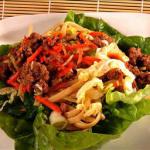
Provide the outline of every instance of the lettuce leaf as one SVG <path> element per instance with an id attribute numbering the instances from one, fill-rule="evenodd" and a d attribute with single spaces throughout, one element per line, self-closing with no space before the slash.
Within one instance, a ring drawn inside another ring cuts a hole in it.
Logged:
<path id="1" fill-rule="evenodd" d="M 23 136 L 25 136 L 31 133 L 32 133 L 33 129 L 32 131 L 32 122 L 28 122 L 22 119 L 18 119 L 7 114 L 8 113 L 0 112 L 0 128 L 1 128 L 6 132 L 8 136 L 14 139 L 19 138 Z"/>
<path id="2" fill-rule="evenodd" d="M 135 47 L 140 48 L 142 49 L 143 53 L 148 54 L 150 54 L 150 37 L 145 38 L 141 36 L 126 36 L 122 34 L 114 28 L 107 23 L 102 19 L 98 19 L 91 17 L 86 16 L 83 14 L 76 14 L 75 12 L 71 11 L 67 14 L 65 21 L 71 21 L 76 23 L 86 28 L 96 31 L 102 31 L 113 37 L 115 37 L 114 38 L 118 44 L 119 48 L 125 51 L 131 47 Z"/>
<path id="3" fill-rule="evenodd" d="M 123 37 L 125 36 L 118 31 L 105 22 L 103 19 L 97 19 L 92 17 L 86 16 L 83 14 L 75 14 L 73 11 L 69 11 L 65 19 L 65 21 L 71 21 L 76 23 L 86 28 L 96 31 L 102 31 L 110 35 L 111 36 L 116 36 L 117 38 L 118 39 L 122 37 Z"/>
<path id="4" fill-rule="evenodd" d="M 111 90 L 108 91 L 106 95 L 106 103 L 109 104 L 115 103 L 119 101 L 121 101 L 125 103 L 132 104 L 134 104 L 142 100 L 144 97 L 149 96 L 150 96 L 150 85 L 148 85 L 143 89 L 141 89 L 136 92 L 129 94 L 127 94 L 117 91 L 112 92 Z"/>
<path id="5" fill-rule="evenodd" d="M 81 150 L 90 148 L 96 145 L 100 146 L 107 141 L 108 141 L 111 139 L 118 137 L 118 135 L 104 134 L 98 134 L 90 132 L 83 131 L 79 131 L 69 132 L 71 133 L 59 131 L 54 127 L 52 125 L 46 124 L 45 117 L 41 112 L 40 114 L 38 114 L 36 118 L 33 127 L 34 125 L 35 139 L 35 150 L 54 150 L 52 149 L 59 150 Z"/>
<path id="6" fill-rule="evenodd" d="M 10 47 L 10 45 L 6 44 L 8 45 L 0 45 L 0 56 L 3 56 L 8 54 Z"/>
<path id="7" fill-rule="evenodd" d="M 15 150 L 35 150 L 34 145 L 34 138 L 35 140 L 34 135 L 33 133 L 30 134 L 26 136 L 23 136 L 19 138 L 15 139 Z"/>
<path id="8" fill-rule="evenodd" d="M 106 117 L 106 119 L 98 124 L 93 128 L 93 132 L 101 133 L 106 134 L 122 134 L 122 132 L 126 130 L 129 126 L 130 125 L 135 121 L 136 121 L 142 117 L 146 115 L 150 115 L 150 100 L 146 99 L 142 99 L 141 101 L 135 104 L 126 104 L 122 102 L 118 102 L 111 105 L 109 105 L 105 104 L 103 111 Z"/>
<path id="9" fill-rule="evenodd" d="M 145 38 L 141 36 L 130 36 L 126 37 L 122 37 L 119 41 L 118 44 L 121 49 L 125 51 L 129 49 L 131 47 L 141 48 L 143 52 L 143 53 L 148 54 L 150 54 L 150 37 Z"/>
<path id="10" fill-rule="evenodd" d="M 92 130 L 92 132 L 81 131 L 69 132 L 71 133 L 59 131 L 54 127 L 48 124 L 46 124 L 46 118 L 42 113 L 38 114 L 35 120 L 33 127 L 34 127 L 35 139 L 35 149 L 38 150 L 50 150 L 54 148 L 56 150 L 81 150 L 94 148 L 102 146 L 104 143 L 109 141 L 109 140 L 117 138 L 135 121 L 146 115 L 150 115 L 150 100 L 142 99 L 141 101 L 135 104 L 126 104 L 122 102 L 118 102 L 111 105 L 105 104 L 103 109 L 104 115 L 105 113 L 106 118 L 104 121 L 100 121 Z"/>

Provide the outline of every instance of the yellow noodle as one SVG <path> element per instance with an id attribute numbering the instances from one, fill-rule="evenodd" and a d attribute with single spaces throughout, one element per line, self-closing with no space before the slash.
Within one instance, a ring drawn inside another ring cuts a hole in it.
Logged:
<path id="1" fill-rule="evenodd" d="M 93 126 L 94 126 L 100 121 L 101 117 L 101 113 L 99 113 L 96 117 L 94 121 L 89 123 L 86 123 L 82 121 L 78 122 L 74 124 L 75 126 L 81 129 L 85 129 L 90 128 Z"/>
<path id="2" fill-rule="evenodd" d="M 71 94 L 77 90 L 82 86 L 83 82 L 84 81 L 78 81 L 78 82 L 69 87 L 54 95 L 50 97 L 49 96 L 49 101 L 54 102 L 58 102 L 62 101 L 65 97 Z"/>
<path id="3" fill-rule="evenodd" d="M 85 110 L 82 111 L 77 115 L 73 117 L 69 118 L 68 117 L 68 122 L 71 124 L 73 124 L 80 121 L 83 115 L 84 111 Z"/>
<path id="4" fill-rule="evenodd" d="M 74 109 L 70 111 L 65 113 L 65 116 L 68 118 L 73 117 L 82 111 L 79 109 Z"/>

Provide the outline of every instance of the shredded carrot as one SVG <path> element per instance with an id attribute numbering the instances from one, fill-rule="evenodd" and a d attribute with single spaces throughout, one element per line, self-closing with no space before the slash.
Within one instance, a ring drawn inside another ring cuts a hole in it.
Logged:
<path id="1" fill-rule="evenodd" d="M 16 81 L 19 75 L 19 71 L 17 72 L 13 75 L 7 80 L 7 84 L 11 85 L 16 89 L 20 88 L 19 87 L 19 85 Z"/>
<path id="2" fill-rule="evenodd" d="M 90 35 L 93 36 L 102 36 L 103 32 L 99 32 L 93 31 L 95 32 L 91 32 Z"/>
<path id="3" fill-rule="evenodd" d="M 42 50 L 42 46 L 41 46 L 34 52 L 36 53 L 34 53 L 27 59 L 27 63 L 31 63 L 32 61 L 36 59 L 36 57 L 40 54 L 43 49 Z"/>
<path id="4" fill-rule="evenodd" d="M 42 64 L 45 60 L 45 56 L 41 56 L 43 57 L 40 57 L 40 61 Z"/>
<path id="5" fill-rule="evenodd" d="M 74 67 L 75 67 L 75 64 L 73 62 L 69 62 L 66 66 L 62 67 L 60 72 L 58 73 L 58 77 L 62 77 L 66 75 L 70 72 L 71 72 Z"/>
<path id="6" fill-rule="evenodd" d="M 85 64 L 90 65 L 94 63 L 94 61 L 95 61 L 99 62 L 100 60 L 101 59 L 90 56 L 86 56 L 82 58 L 82 63 Z"/>
<path id="7" fill-rule="evenodd" d="M 113 59 L 118 59 L 122 61 L 123 61 L 122 57 L 117 53 L 112 53 L 110 52 L 106 55 L 109 55 L 107 56 Z"/>
<path id="8" fill-rule="evenodd" d="M 80 48 L 78 50 L 79 55 L 77 63 L 77 65 L 81 63 L 82 62 L 83 50 L 84 49 Z"/>
<path id="9" fill-rule="evenodd" d="M 54 51 L 58 53 L 62 50 L 62 43 L 57 43 L 59 44 L 56 44 L 53 48 Z"/>
<path id="10" fill-rule="evenodd" d="M 15 74 L 10 77 L 7 81 L 8 84 L 12 82 L 15 82 L 17 79 L 19 75 L 19 71 L 18 70 Z"/>
<path id="11" fill-rule="evenodd" d="M 34 98 L 39 102 L 44 105 L 51 109 L 51 110 L 61 113 L 61 111 L 59 107 L 54 103 L 50 101 L 46 98 L 44 98 L 40 96 L 35 96 Z"/>
<path id="12" fill-rule="evenodd" d="M 12 85 L 17 91 L 19 88 L 19 84 L 16 82 L 10 82 L 9 85 Z"/>

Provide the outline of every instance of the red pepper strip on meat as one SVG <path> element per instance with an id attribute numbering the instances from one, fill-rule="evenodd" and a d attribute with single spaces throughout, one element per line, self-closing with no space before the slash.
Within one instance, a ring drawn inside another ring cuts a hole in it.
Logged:
<path id="1" fill-rule="evenodd" d="M 58 77 L 62 77 L 66 75 L 67 74 L 72 71 L 72 70 L 75 66 L 76 65 L 72 62 L 69 63 L 65 66 L 60 69 L 62 70 L 58 73 Z"/>
<path id="2" fill-rule="evenodd" d="M 19 87 L 19 85 L 16 81 L 19 75 L 19 71 L 17 72 L 13 75 L 7 80 L 7 84 L 11 85 L 15 87 L 17 90 Z"/>
<path id="3" fill-rule="evenodd" d="M 96 36 L 100 36 L 104 33 L 100 32 L 95 32 L 97 31 L 93 32 L 90 32 L 89 34 L 94 37 Z"/>
<path id="4" fill-rule="evenodd" d="M 43 49 L 42 50 L 42 46 L 41 46 L 35 51 L 36 52 L 31 55 L 31 56 L 27 58 L 27 63 L 31 63 L 32 61 L 36 59 L 36 57 L 40 54 Z"/>
<path id="5" fill-rule="evenodd" d="M 88 46 L 93 49 L 96 49 L 97 47 L 95 44 L 88 39 L 84 37 L 82 33 L 79 34 L 80 39 L 84 41 L 85 44 L 86 42 L 87 46 Z"/>
<path id="6" fill-rule="evenodd" d="M 54 51 L 58 53 L 61 52 L 62 48 L 62 43 L 57 43 L 59 44 L 56 44 L 53 48 Z"/>
<path id="7" fill-rule="evenodd" d="M 34 98 L 39 102 L 44 105 L 51 109 L 51 110 L 61 113 L 61 110 L 55 103 L 51 102 L 46 98 L 40 97 L 42 96 L 35 96 Z"/>

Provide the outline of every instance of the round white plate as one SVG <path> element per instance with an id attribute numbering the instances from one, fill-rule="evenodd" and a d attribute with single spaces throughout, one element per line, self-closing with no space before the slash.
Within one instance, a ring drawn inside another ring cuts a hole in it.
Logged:
<path id="1" fill-rule="evenodd" d="M 58 14 L 54 13 L 56 14 L 46 14 L 27 16 L 21 16 L 9 18 L 4 20 L 0 21 L 0 44 L 4 44 L 17 42 L 18 41 L 23 38 L 24 35 L 26 35 L 29 27 L 31 24 L 33 27 L 33 31 L 37 32 L 42 33 L 48 30 L 48 28 L 64 20 L 66 14 Z M 124 133 L 121 137 L 115 140 L 113 140 L 104 145 L 100 150 L 150 150 L 150 126 L 149 128 L 150 122 L 150 116 L 146 116 L 131 125 Z M 140 35 L 145 37 L 150 36 L 150 16 L 149 14 L 127 13 L 108 13 L 102 12 L 100 13 L 87 13 L 87 15 L 93 16 L 99 18 L 101 17 L 111 25 L 117 29 L 124 34 L 129 35 Z M 13 140 L 12 140 L 6 136 L 2 130 L 0 130 L 0 150 L 14 150 Z"/>

